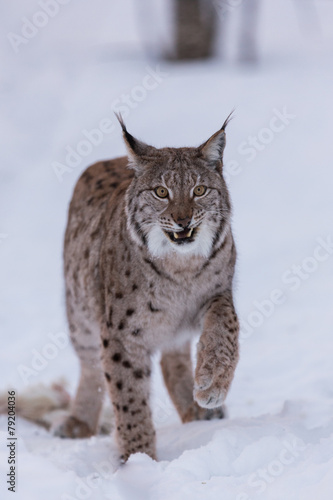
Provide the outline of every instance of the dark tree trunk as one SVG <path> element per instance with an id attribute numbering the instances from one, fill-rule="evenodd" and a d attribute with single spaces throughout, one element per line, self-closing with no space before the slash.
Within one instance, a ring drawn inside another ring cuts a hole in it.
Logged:
<path id="1" fill-rule="evenodd" d="M 216 30 L 216 20 L 217 14 L 213 4 L 213 0 L 174 0 L 175 28 L 175 49 L 174 58 L 178 60 L 197 59 L 203 59 L 211 57 L 213 55 Z"/>

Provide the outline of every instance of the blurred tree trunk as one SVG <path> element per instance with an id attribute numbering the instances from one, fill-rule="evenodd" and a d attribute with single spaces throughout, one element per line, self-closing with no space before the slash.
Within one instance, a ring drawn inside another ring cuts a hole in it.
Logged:
<path id="1" fill-rule="evenodd" d="M 256 62 L 258 58 L 257 45 L 257 41 L 259 6 L 260 0 L 244 0 L 241 5 L 241 20 L 239 44 L 239 59 L 243 62 L 250 62 L 248 63 Z"/>
<path id="2" fill-rule="evenodd" d="M 174 0 L 175 28 L 175 49 L 174 58 L 178 60 L 195 59 L 203 59 L 211 57 L 213 55 L 216 32 L 216 27 L 217 14 L 214 5 L 213 0 Z"/>

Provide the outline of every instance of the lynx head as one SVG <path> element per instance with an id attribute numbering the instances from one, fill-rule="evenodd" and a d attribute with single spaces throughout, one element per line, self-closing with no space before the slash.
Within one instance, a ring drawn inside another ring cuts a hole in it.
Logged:
<path id="1" fill-rule="evenodd" d="M 133 239 L 140 245 L 146 246 L 153 257 L 162 257 L 171 252 L 193 255 L 199 255 L 208 258 L 211 252 L 222 242 L 230 223 L 230 203 L 227 188 L 222 174 L 223 164 L 223 152 L 226 142 L 225 129 L 230 119 L 230 114 L 221 129 L 200 146 L 191 148 L 164 148 L 158 149 L 141 142 L 128 133 L 122 118 L 118 116 L 129 155 L 129 167 L 134 169 L 135 175 L 126 195 L 127 222 L 129 231 Z"/>

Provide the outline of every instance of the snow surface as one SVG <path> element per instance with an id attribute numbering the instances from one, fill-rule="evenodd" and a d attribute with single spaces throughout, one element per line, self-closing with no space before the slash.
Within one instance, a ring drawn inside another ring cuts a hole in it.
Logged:
<path id="1" fill-rule="evenodd" d="M 234 230 L 238 251 L 236 306 L 242 321 L 241 357 L 227 401 L 229 418 L 223 421 L 197 422 L 182 425 L 166 393 L 155 358 L 152 403 L 157 431 L 158 463 L 141 453 L 131 457 L 127 465 L 117 469 L 117 453 L 113 436 L 76 441 L 57 440 L 46 431 L 20 419 L 17 423 L 18 442 L 17 491 L 15 498 L 24 500 L 105 499 L 120 500 L 213 499 L 236 500 L 261 499 L 331 499 L 333 490 L 333 318 L 332 295 L 333 249 L 326 244 L 333 235 L 332 167 L 333 5 L 327 0 L 315 1 L 316 18 L 307 38 L 302 35 L 295 2 L 288 0 L 262 2 L 260 21 L 260 63 L 254 67 L 238 66 L 234 60 L 238 10 L 234 8 L 229 25 L 230 42 L 226 59 L 200 63 L 159 65 L 164 74 L 158 84 L 130 108 L 126 120 L 130 132 L 157 146 L 200 144 L 220 127 L 231 108 L 236 107 L 235 117 L 228 127 L 225 161 L 234 208 Z M 167 45 L 168 19 L 158 23 L 142 16 L 137 24 L 137 3 L 128 0 L 87 2 L 75 0 L 62 4 L 59 12 L 15 53 L 6 34 L 21 32 L 24 17 L 31 19 L 40 8 L 38 1 L 19 0 L 3 4 L 1 20 L 1 193 L 0 252 L 1 312 L 1 387 L 23 391 L 31 384 L 67 377 L 72 394 L 78 381 L 78 363 L 71 347 L 65 342 L 56 347 L 52 335 L 67 331 L 64 309 L 62 269 L 62 243 L 67 209 L 74 184 L 84 168 L 97 159 L 114 157 L 125 152 L 111 106 L 126 93 L 142 96 L 136 88 L 159 62 L 145 58 L 141 35 L 153 50 L 160 38 Z M 52 166 L 56 162 L 65 163 L 66 145 L 75 148 L 84 137 L 83 131 L 96 128 L 103 118 L 111 119 L 115 128 L 70 172 L 65 173 L 60 183 Z M 7 488 L 6 416 L 1 416 L 0 469 L 1 498 L 13 498 Z M 257 154 L 243 153 L 249 136 L 262 137 Z M 153 3 L 157 13 L 167 12 L 167 0 Z M 293 117 L 278 121 L 271 120 L 284 111 Z"/>

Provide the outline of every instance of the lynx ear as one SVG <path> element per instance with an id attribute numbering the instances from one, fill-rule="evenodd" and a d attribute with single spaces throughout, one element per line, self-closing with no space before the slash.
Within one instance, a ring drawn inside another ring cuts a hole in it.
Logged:
<path id="1" fill-rule="evenodd" d="M 226 136 L 225 131 L 226 127 L 231 119 L 234 111 L 232 111 L 228 116 L 222 126 L 220 130 L 211 136 L 206 142 L 201 145 L 198 149 L 200 153 L 211 165 L 215 167 L 222 162 L 223 158 L 223 153 L 226 143 Z"/>
<path id="2" fill-rule="evenodd" d="M 116 116 L 122 128 L 123 132 L 123 136 L 128 153 L 129 159 L 129 166 L 139 172 L 143 170 L 144 166 L 149 159 L 155 155 L 157 150 L 152 146 L 150 146 L 140 141 L 131 135 L 127 130 L 124 122 L 122 117 L 120 113 L 115 113 Z"/>

